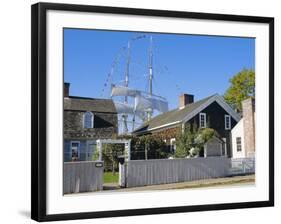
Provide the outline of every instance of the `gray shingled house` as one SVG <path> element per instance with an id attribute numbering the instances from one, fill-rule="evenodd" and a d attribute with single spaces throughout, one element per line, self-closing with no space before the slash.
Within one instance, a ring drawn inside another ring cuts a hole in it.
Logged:
<path id="1" fill-rule="evenodd" d="M 69 83 L 65 83 L 64 86 L 64 161 L 80 161 L 91 160 L 96 148 L 96 139 L 105 139 L 112 138 L 118 134 L 118 123 L 117 113 L 113 101 L 110 99 L 100 99 L 83 97 L 73 96 L 69 96 Z"/>
<path id="2" fill-rule="evenodd" d="M 208 127 L 213 129 L 217 132 L 224 143 L 224 147 L 223 154 L 231 157 L 231 130 L 237 123 L 240 119 L 240 115 L 238 114 L 225 102 L 223 98 L 217 94 L 210 96 L 196 102 L 194 102 L 194 95 L 184 94 L 179 97 L 179 107 L 175 109 L 159 115 L 146 122 L 134 131 L 133 134 L 137 136 L 151 134 L 162 134 L 168 136 L 165 140 L 168 146 L 169 144 L 172 152 L 177 149 L 175 144 L 177 131 L 180 127 L 183 131 L 185 127 L 188 123 L 191 128 L 204 128 Z"/>

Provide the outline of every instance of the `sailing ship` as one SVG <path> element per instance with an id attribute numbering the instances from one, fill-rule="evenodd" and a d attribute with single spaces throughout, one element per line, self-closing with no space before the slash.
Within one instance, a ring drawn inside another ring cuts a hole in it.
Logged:
<path id="1" fill-rule="evenodd" d="M 140 39 L 149 37 L 146 35 L 141 35 L 133 38 L 128 41 L 127 48 L 127 55 L 124 84 L 122 85 L 111 84 L 111 95 L 119 117 L 119 134 L 128 134 L 132 132 L 136 127 L 136 119 L 140 120 L 142 123 L 150 120 L 155 112 L 159 113 L 163 113 L 168 111 L 168 103 L 165 97 L 154 94 L 153 89 L 153 80 L 154 76 L 153 67 L 153 40 L 152 36 L 149 36 L 150 43 L 149 46 L 149 56 L 148 75 L 149 91 L 143 91 L 139 89 L 131 88 L 129 87 L 130 81 L 130 73 L 131 51 L 131 42 Z M 117 100 L 117 96 L 123 98 L 123 101 Z M 129 129 L 128 123 L 131 124 Z M 110 71 L 113 72 L 113 69 Z"/>

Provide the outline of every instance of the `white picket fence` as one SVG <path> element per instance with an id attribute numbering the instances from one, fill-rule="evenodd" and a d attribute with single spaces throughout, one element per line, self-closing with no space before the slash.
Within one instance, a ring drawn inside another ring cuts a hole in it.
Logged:
<path id="1" fill-rule="evenodd" d="M 133 187 L 150 185 L 163 184 L 182 182 L 203 179 L 207 179 L 228 176 L 229 159 L 225 157 L 210 157 L 208 158 L 202 158 L 180 159 L 169 159 L 147 160 L 134 160 L 128 161 L 126 169 L 126 179 L 124 182 L 126 183 L 126 187 Z"/>
<path id="2" fill-rule="evenodd" d="M 151 185 L 183 182 L 197 180 L 208 179 L 238 175 L 255 174 L 255 158 L 245 158 L 237 159 L 222 157 L 209 157 L 205 158 L 199 157 L 200 158 L 178 159 L 165 159 L 143 160 L 131 160 L 122 165 L 119 166 L 119 184 L 124 187 L 134 187 Z M 87 161 L 82 162 L 64 162 L 64 173 L 63 188 L 64 194 L 71 193 L 85 192 L 98 191 L 103 189 L 103 162 Z"/>
<path id="3" fill-rule="evenodd" d="M 169 159 L 147 160 L 134 160 L 128 161 L 121 173 L 119 183 L 124 187 L 134 187 L 151 185 L 183 182 L 197 180 L 225 177 L 229 176 L 250 174 L 255 173 L 255 162 L 254 158 L 233 159 L 224 157 L 211 157 L 203 158 L 178 159 Z"/>
<path id="4" fill-rule="evenodd" d="M 255 172 L 255 158 L 253 157 L 249 157 L 251 158 L 231 158 L 230 161 L 229 175 L 239 175 L 254 174 Z"/>
<path id="5" fill-rule="evenodd" d="M 64 194 L 73 193 L 85 192 L 98 191 L 103 189 L 103 162 L 91 161 L 81 161 L 79 162 L 64 162 L 63 185 L 63 192 Z"/>

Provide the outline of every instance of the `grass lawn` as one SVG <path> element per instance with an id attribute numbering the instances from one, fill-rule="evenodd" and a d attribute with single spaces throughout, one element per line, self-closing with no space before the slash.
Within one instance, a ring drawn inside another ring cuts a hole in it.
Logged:
<path id="1" fill-rule="evenodd" d="M 103 177 L 104 183 L 113 183 L 118 182 L 119 178 L 119 174 L 117 171 L 114 176 L 112 173 L 113 172 L 104 172 L 104 176 Z"/>

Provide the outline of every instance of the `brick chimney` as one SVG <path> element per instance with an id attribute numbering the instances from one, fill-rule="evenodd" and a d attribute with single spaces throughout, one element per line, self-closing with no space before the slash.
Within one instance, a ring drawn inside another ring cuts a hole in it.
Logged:
<path id="1" fill-rule="evenodd" d="M 64 86 L 64 97 L 69 97 L 69 91 L 70 83 L 66 83 L 65 81 Z"/>
<path id="2" fill-rule="evenodd" d="M 194 95 L 188 94 L 183 94 L 179 96 L 179 109 L 183 109 L 185 106 L 194 102 Z"/>
<path id="3" fill-rule="evenodd" d="M 249 98 L 243 101 L 242 102 L 242 114 L 243 118 L 244 134 L 244 141 L 245 153 L 247 157 L 250 157 L 254 155 L 255 153 L 255 101 L 253 98 Z"/>

